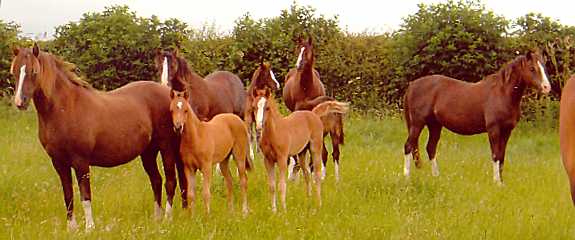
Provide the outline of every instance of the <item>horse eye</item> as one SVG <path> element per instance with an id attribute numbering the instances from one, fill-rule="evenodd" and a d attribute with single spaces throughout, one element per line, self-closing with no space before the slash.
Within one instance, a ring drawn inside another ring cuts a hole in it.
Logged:
<path id="1" fill-rule="evenodd" d="M 531 67 L 530 70 L 531 72 L 535 72 L 535 67 Z"/>

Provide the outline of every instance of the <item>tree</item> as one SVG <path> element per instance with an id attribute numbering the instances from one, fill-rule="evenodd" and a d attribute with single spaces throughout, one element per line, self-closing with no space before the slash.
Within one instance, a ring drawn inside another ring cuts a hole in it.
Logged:
<path id="1" fill-rule="evenodd" d="M 9 73 L 11 65 L 11 62 L 13 58 L 12 47 L 17 46 L 19 41 L 17 36 L 20 31 L 18 25 L 12 22 L 4 22 L 0 19 L 0 96 L 7 96 L 13 92 L 12 88 L 14 79 Z"/>

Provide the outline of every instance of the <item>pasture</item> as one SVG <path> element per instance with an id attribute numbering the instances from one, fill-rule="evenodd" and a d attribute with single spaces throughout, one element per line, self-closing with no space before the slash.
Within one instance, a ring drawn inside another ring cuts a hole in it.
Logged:
<path id="1" fill-rule="evenodd" d="M 212 212 L 208 217 L 204 212 L 199 198 L 193 215 L 181 209 L 181 198 L 177 196 L 173 219 L 160 221 L 153 220 L 153 197 L 148 179 L 139 160 L 116 168 L 92 168 L 92 198 L 96 229 L 89 233 L 67 233 L 65 211 L 61 187 L 57 175 L 37 138 L 36 112 L 32 107 L 27 112 L 18 112 L 12 107 L 1 104 L 0 109 L 0 239 L 56 239 L 80 237 L 90 239 L 228 239 L 232 238 L 291 239 L 463 239 L 562 239 L 575 237 L 575 219 L 566 176 L 560 160 L 557 130 L 522 122 L 513 132 L 508 145 L 503 175 L 504 187 L 493 184 L 489 145 L 485 134 L 468 137 L 458 136 L 444 130 L 438 149 L 439 177 L 432 177 L 429 162 L 425 153 L 426 130 L 420 138 L 420 148 L 424 165 L 422 169 L 413 169 L 410 179 L 403 178 L 403 146 L 406 136 L 405 124 L 400 117 L 377 118 L 370 115 L 350 114 L 345 122 L 346 142 L 342 149 L 341 168 L 341 181 L 335 184 L 332 161 L 328 162 L 328 175 L 322 186 L 323 207 L 317 209 L 313 201 L 304 194 L 303 177 L 297 182 L 288 182 L 288 212 L 271 213 L 265 170 L 261 159 L 256 159 L 254 171 L 248 174 L 248 196 L 251 212 L 247 217 L 241 217 L 238 178 L 234 173 L 235 209 L 230 214 L 225 205 L 225 190 L 222 176 L 215 176 L 212 185 Z M 76 217 L 83 230 L 83 214 L 76 182 L 74 185 Z"/>

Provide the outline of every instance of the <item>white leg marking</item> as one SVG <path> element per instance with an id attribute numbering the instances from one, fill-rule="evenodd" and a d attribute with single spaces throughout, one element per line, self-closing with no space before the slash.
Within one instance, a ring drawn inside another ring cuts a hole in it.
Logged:
<path id="1" fill-rule="evenodd" d="M 295 159 L 293 157 L 289 157 L 288 162 L 288 179 L 292 181 L 295 180 L 295 176 L 298 174 L 294 172 L 295 164 Z"/>
<path id="2" fill-rule="evenodd" d="M 94 229 L 95 226 L 92 215 L 91 201 L 89 200 L 82 201 L 82 202 L 85 215 L 85 224 L 86 231 L 88 231 Z"/>
<path id="3" fill-rule="evenodd" d="M 270 74 L 272 79 L 276 84 L 276 86 L 279 90 L 280 89 L 280 85 L 275 76 L 272 70 L 270 70 Z"/>
<path id="4" fill-rule="evenodd" d="M 14 98 L 14 102 L 16 106 L 20 106 L 23 104 L 21 99 L 23 83 L 25 79 L 26 73 L 26 65 L 23 65 L 20 69 L 18 85 L 16 89 L 16 93 Z"/>
<path id="5" fill-rule="evenodd" d="M 167 57 L 164 57 L 163 63 L 162 65 L 161 82 L 162 85 L 167 85 L 168 83 L 168 62 Z"/>
<path id="6" fill-rule="evenodd" d="M 339 166 L 338 162 L 334 162 L 335 175 L 336 181 L 337 183 L 339 180 Z"/>
<path id="7" fill-rule="evenodd" d="M 439 176 L 439 170 L 436 158 L 434 158 L 431 160 L 432 170 L 432 175 L 435 176 Z"/>
<path id="8" fill-rule="evenodd" d="M 249 152 L 251 160 L 254 160 L 255 158 L 255 154 L 253 148 L 253 146 L 250 142 L 249 147 Z"/>
<path id="9" fill-rule="evenodd" d="M 321 166 L 321 170 L 322 172 L 321 176 L 321 180 L 324 180 L 326 176 L 326 168 L 324 164 L 322 162 Z"/>
<path id="10" fill-rule="evenodd" d="M 157 219 L 161 217 L 162 213 L 162 209 L 159 203 L 156 202 L 155 204 L 154 217 L 157 218 Z"/>
<path id="11" fill-rule="evenodd" d="M 299 68 L 302 60 L 303 59 L 303 55 L 305 48 L 306 47 L 302 47 L 300 50 L 300 54 L 298 56 L 296 64 L 296 67 Z"/>
<path id="12" fill-rule="evenodd" d="M 216 172 L 221 175 L 221 173 L 220 164 L 218 163 L 216 163 Z"/>
<path id="13" fill-rule="evenodd" d="M 257 104 L 256 119 L 256 129 L 262 129 L 263 125 L 264 113 L 264 108 L 266 104 L 266 98 L 261 97 Z"/>
<path id="14" fill-rule="evenodd" d="M 172 205 L 168 202 L 166 202 L 165 215 L 166 218 L 170 218 L 172 215 Z"/>
<path id="15" fill-rule="evenodd" d="M 412 158 L 412 154 L 410 153 L 404 155 L 404 176 L 408 177 L 410 174 L 410 166 Z"/>
<path id="16" fill-rule="evenodd" d="M 549 93 L 551 89 L 550 83 L 545 72 L 545 70 L 542 64 L 539 61 L 537 62 L 540 70 L 542 82 L 541 85 L 541 87 L 543 91 L 543 93 Z"/>
<path id="17" fill-rule="evenodd" d="M 76 231 L 78 229 L 78 225 L 76 219 L 74 215 L 73 214 L 71 219 L 67 221 L 67 225 L 68 231 Z"/>
<path id="18" fill-rule="evenodd" d="M 500 185 L 502 184 L 501 180 L 500 171 L 500 166 L 499 161 L 494 161 L 493 164 L 493 174 L 494 174 L 493 178 L 496 183 Z"/>

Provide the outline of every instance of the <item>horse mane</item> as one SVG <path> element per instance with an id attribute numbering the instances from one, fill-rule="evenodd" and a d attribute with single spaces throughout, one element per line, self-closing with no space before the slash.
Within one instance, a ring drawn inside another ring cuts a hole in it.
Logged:
<path id="1" fill-rule="evenodd" d="M 176 58 L 178 65 L 178 70 L 176 71 L 176 75 L 174 79 L 178 80 L 177 81 L 173 81 L 172 84 L 172 88 L 173 88 L 178 91 L 182 91 L 186 89 L 190 84 L 193 78 L 197 78 L 201 79 L 201 77 L 194 71 L 190 68 L 187 62 L 183 57 L 178 56 L 174 57 Z"/>
<path id="2" fill-rule="evenodd" d="M 485 77 L 482 81 L 486 81 L 491 79 L 495 79 L 497 82 L 501 82 L 505 84 L 509 82 L 514 69 L 522 64 L 527 60 L 526 56 L 522 55 L 521 55 L 510 61 L 509 61 L 504 65 L 496 72 Z"/>
<path id="3" fill-rule="evenodd" d="M 50 59 L 54 62 L 57 69 L 62 70 L 62 71 L 69 81 L 75 85 L 78 86 L 88 89 L 93 89 L 93 88 L 90 83 L 89 83 L 81 78 L 76 74 L 74 72 L 75 68 L 76 70 L 76 65 L 72 63 L 65 61 L 60 58 L 56 56 L 51 54 L 45 53 L 44 55 Z"/>

